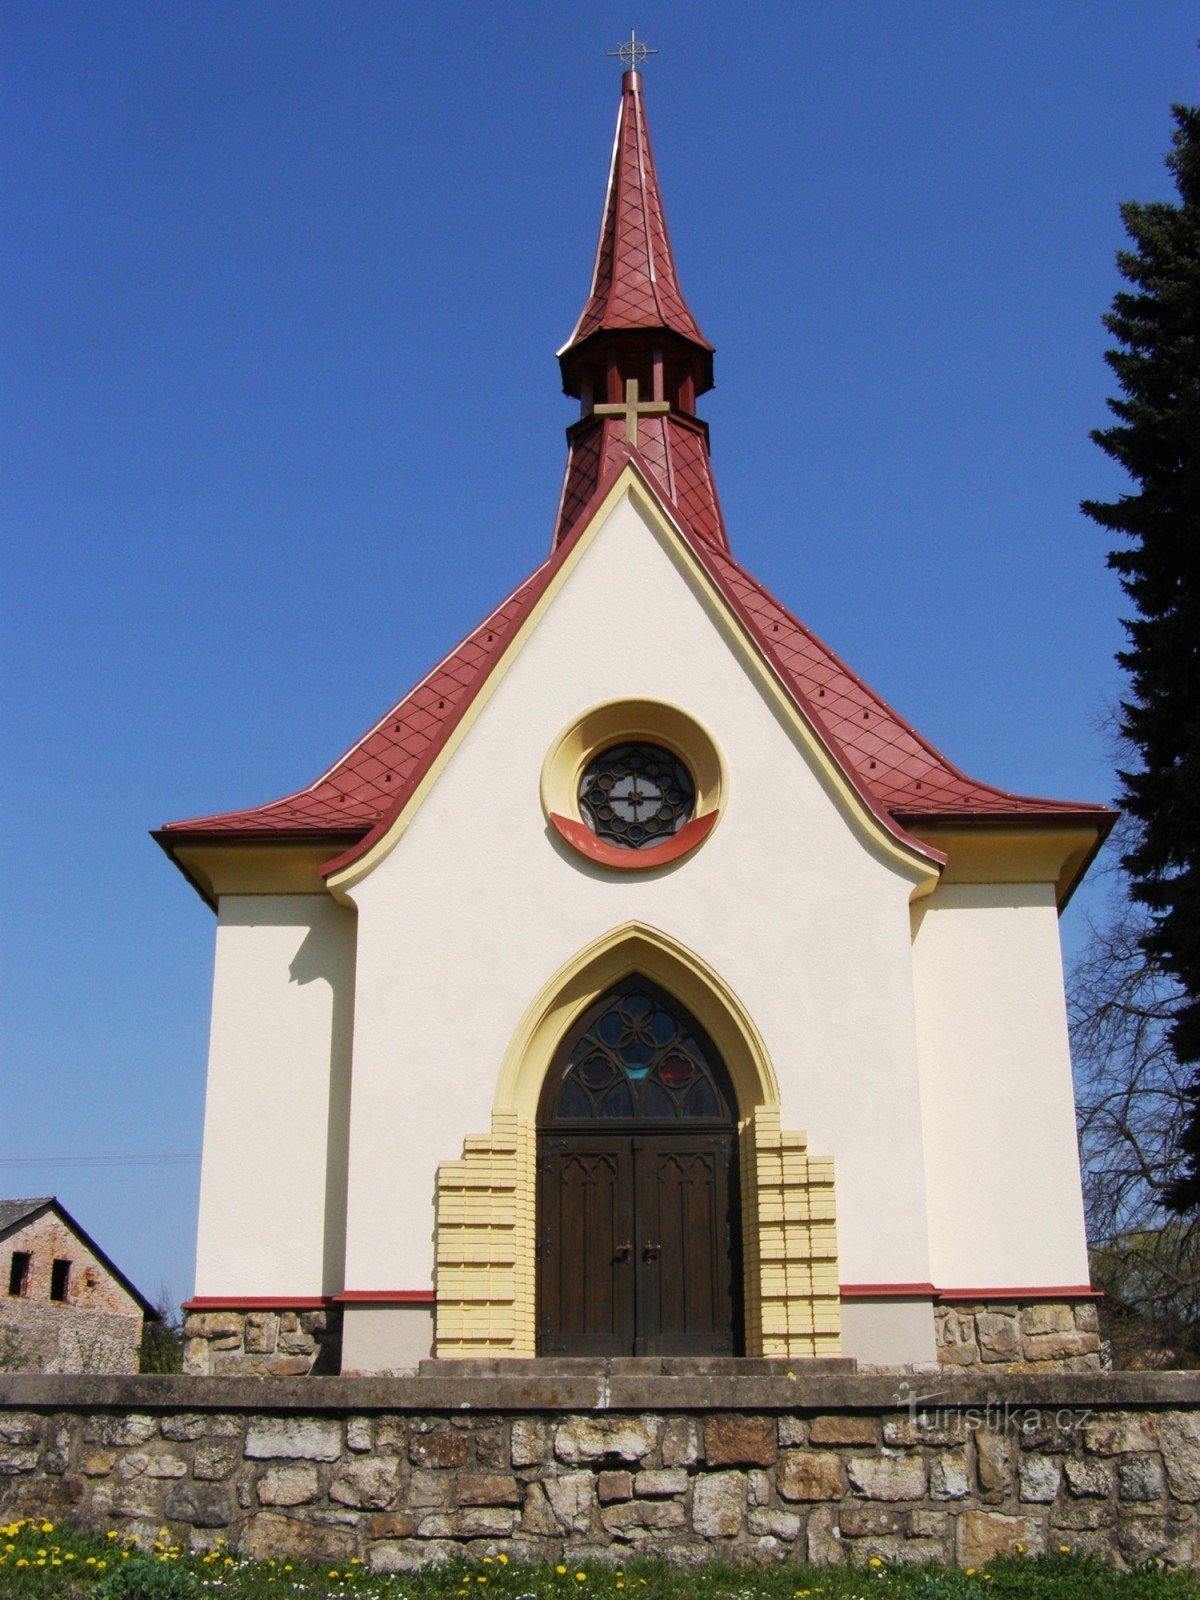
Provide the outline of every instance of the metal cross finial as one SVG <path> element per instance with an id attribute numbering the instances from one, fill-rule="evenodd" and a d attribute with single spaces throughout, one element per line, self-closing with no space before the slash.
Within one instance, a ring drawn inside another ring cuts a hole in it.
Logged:
<path id="1" fill-rule="evenodd" d="M 657 49 L 651 49 L 644 42 L 637 40 L 635 30 L 631 30 L 629 41 L 625 41 L 615 50 L 608 52 L 610 56 L 619 57 L 626 70 L 638 70 L 649 55 L 658 53 Z"/>

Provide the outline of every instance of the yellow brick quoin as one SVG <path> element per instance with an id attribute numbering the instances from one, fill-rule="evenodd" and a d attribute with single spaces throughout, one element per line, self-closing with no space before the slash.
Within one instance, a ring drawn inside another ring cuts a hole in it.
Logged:
<path id="1" fill-rule="evenodd" d="M 535 1355 L 536 1271 L 536 1132 L 530 1124 L 497 1114 L 492 1135 L 465 1139 L 462 1158 L 441 1163 L 437 1179 L 437 1355 L 446 1357 Z M 840 1311 L 833 1162 L 809 1157 L 804 1134 L 780 1130 L 778 1108 L 762 1106 L 743 1122 L 740 1132 L 746 1354 L 792 1357 L 835 1355 L 840 1351 Z"/>

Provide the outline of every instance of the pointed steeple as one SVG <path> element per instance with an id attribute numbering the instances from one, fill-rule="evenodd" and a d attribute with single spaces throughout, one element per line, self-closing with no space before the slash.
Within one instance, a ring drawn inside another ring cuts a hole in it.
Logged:
<path id="1" fill-rule="evenodd" d="M 598 336 L 638 331 L 672 336 L 692 348 L 676 354 L 693 357 L 695 394 L 712 387 L 712 347 L 704 337 L 680 289 L 649 138 L 640 72 L 625 71 L 603 218 L 588 300 L 568 343 L 559 353 L 567 393 L 579 395 L 578 381 L 597 352 L 583 348 Z"/>
<path id="2" fill-rule="evenodd" d="M 626 447 L 633 446 L 691 530 L 722 547 L 728 547 L 709 460 L 707 425 L 695 415 L 695 398 L 713 387 L 713 348 L 704 337 L 680 289 L 649 138 L 640 72 L 630 69 L 623 74 L 621 99 L 603 218 L 588 298 L 572 336 L 558 354 L 565 392 L 581 401 L 581 419 L 568 430 L 570 453 L 554 541 L 562 540 Z"/>

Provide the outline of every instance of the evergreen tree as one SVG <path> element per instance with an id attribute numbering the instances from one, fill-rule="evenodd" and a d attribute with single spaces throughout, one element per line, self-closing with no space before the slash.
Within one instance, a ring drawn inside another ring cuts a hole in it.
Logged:
<path id="1" fill-rule="evenodd" d="M 1162 1192 L 1167 1207 L 1180 1213 L 1200 1206 L 1200 107 L 1176 106 L 1172 151 L 1167 158 L 1180 202 L 1126 203 L 1120 213 L 1134 248 L 1118 253 L 1118 267 L 1130 288 L 1118 291 L 1104 323 L 1118 344 L 1105 355 L 1122 393 L 1108 404 L 1118 422 L 1091 437 L 1128 472 L 1138 491 L 1111 502 L 1084 501 L 1085 513 L 1129 542 L 1108 556 L 1136 613 L 1125 621 L 1130 646 L 1117 657 L 1130 676 L 1130 695 L 1122 704 L 1121 734 L 1139 759 L 1134 770 L 1120 772 L 1122 804 L 1136 826 L 1124 860 L 1134 897 L 1151 912 L 1143 943 L 1146 953 L 1179 987 L 1168 1036 L 1178 1061 L 1193 1067 L 1179 1140 L 1180 1164 Z"/>

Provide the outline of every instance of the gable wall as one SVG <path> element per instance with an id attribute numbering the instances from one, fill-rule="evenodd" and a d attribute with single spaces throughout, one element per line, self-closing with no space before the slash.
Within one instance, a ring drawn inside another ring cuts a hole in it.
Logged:
<path id="1" fill-rule="evenodd" d="M 0 1270 L 4 1275 L 0 1290 L 7 1290 L 13 1252 L 24 1252 L 31 1256 L 25 1299 L 31 1302 L 51 1303 L 51 1279 L 53 1262 L 60 1258 L 71 1262 L 66 1305 L 80 1310 L 142 1319 L 141 1306 L 62 1217 L 51 1208 L 41 1215 L 19 1225 L 6 1234 L 0 1244 Z"/>
<path id="2" fill-rule="evenodd" d="M 659 928 L 694 950 L 728 981 L 760 1028 L 780 1082 L 784 1125 L 805 1129 L 812 1153 L 836 1159 L 842 1277 L 860 1282 L 929 1279 L 908 902 L 913 880 L 864 841 L 640 514 L 626 499 L 595 538 L 390 854 L 350 892 L 359 910 L 346 1286 L 353 1289 L 420 1288 L 431 1283 L 434 1174 L 438 1161 L 458 1156 L 464 1135 L 487 1131 L 500 1061 L 525 1009 L 546 980 L 584 945 L 632 918 Z M 584 863 L 553 836 L 540 809 L 538 780 L 545 753 L 566 724 L 596 702 L 627 696 L 670 700 L 709 726 L 729 766 L 726 813 L 708 842 L 690 859 L 652 876 L 612 874 Z"/>

